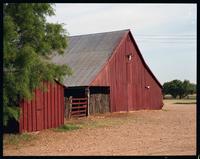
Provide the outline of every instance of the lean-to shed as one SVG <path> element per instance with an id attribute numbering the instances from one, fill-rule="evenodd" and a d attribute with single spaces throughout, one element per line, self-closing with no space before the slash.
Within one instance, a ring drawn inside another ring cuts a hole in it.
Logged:
<path id="1" fill-rule="evenodd" d="M 30 101 L 26 100 L 22 100 L 20 104 L 20 118 L 18 128 L 19 133 L 24 132 L 28 132 L 39 131 L 44 129 L 53 128 L 60 126 L 64 124 L 64 89 L 63 85 L 56 81 L 54 83 L 48 82 L 43 82 L 42 84 L 46 91 L 43 91 L 39 89 L 35 89 L 33 93 L 34 95 L 32 100 Z"/>

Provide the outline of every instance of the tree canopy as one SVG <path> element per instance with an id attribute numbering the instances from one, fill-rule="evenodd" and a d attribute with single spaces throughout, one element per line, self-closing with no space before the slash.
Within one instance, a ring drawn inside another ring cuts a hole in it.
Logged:
<path id="1" fill-rule="evenodd" d="M 50 62 L 49 57 L 54 53 L 63 54 L 64 50 L 67 46 L 67 33 L 62 24 L 55 23 L 48 23 L 45 17 L 54 15 L 53 4 L 45 3 L 4 3 L 3 6 L 3 74 L 3 117 L 4 125 L 6 125 L 9 119 L 12 118 L 18 120 L 19 116 L 19 101 L 24 98 L 27 99 L 31 99 L 33 94 L 32 93 L 34 89 L 40 87 L 41 81 L 49 81 L 53 82 L 55 78 L 61 82 L 65 75 L 71 75 L 72 73 L 71 69 L 66 65 L 57 65 Z"/>
<path id="2" fill-rule="evenodd" d="M 179 98 L 183 98 L 189 95 L 190 94 L 194 94 L 196 91 L 196 85 L 192 83 L 191 84 L 189 80 L 184 80 L 183 82 L 180 80 L 176 80 L 178 79 L 174 80 L 173 80 L 169 82 L 165 82 L 163 85 L 163 92 L 164 94 L 168 94 L 172 95 L 173 98 L 177 98 L 175 97 L 179 96 Z"/>

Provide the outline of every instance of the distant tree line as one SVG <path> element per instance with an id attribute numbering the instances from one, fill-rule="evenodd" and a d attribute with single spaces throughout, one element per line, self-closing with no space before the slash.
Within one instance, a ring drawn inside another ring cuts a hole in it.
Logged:
<path id="1" fill-rule="evenodd" d="M 196 92 L 196 84 L 192 83 L 191 84 L 189 80 L 185 80 L 183 81 L 175 79 L 176 80 L 173 80 L 169 82 L 165 82 L 163 85 L 163 95 L 165 95 L 169 94 L 174 98 L 180 97 L 179 98 L 181 99 L 185 97 L 188 97 L 188 95 L 193 94 L 197 93 Z"/>

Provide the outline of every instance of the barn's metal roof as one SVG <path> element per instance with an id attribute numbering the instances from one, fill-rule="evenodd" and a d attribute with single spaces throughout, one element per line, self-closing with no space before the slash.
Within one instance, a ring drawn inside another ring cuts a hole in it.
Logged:
<path id="1" fill-rule="evenodd" d="M 73 71 L 73 75 L 69 77 L 67 75 L 64 79 L 64 80 L 63 84 L 68 87 L 73 86 L 88 86 L 90 83 L 99 72 L 111 55 L 115 48 L 118 44 L 126 32 L 130 31 L 128 30 L 120 30 L 122 31 L 117 31 L 101 33 L 73 36 L 69 37 L 68 46 L 63 55 L 55 55 L 52 59 L 53 63 L 60 64 L 66 64 L 71 67 Z"/>

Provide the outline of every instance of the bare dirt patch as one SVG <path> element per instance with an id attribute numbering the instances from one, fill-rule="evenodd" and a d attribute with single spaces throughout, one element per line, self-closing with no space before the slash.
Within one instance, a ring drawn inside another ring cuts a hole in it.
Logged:
<path id="1" fill-rule="evenodd" d="M 80 126 L 82 129 L 71 130 L 73 131 L 60 132 L 52 130 L 45 130 L 37 133 L 33 133 L 34 139 L 25 143 L 20 143 L 16 146 L 4 142 L 3 152 L 4 156 L 21 155 L 67 155 L 65 156 L 74 155 L 147 155 L 196 155 L 196 104 L 178 104 L 166 103 L 162 110 L 144 110 L 127 113 L 119 113 L 109 114 L 86 118 L 67 121 L 65 123 L 72 123 Z"/>

